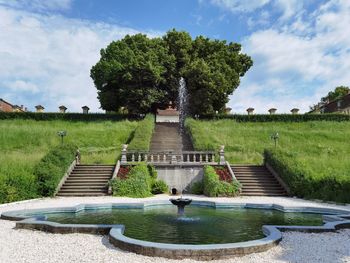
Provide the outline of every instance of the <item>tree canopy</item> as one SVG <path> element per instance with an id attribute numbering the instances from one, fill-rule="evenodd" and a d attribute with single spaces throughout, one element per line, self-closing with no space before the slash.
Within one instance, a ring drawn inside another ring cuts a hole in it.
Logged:
<path id="1" fill-rule="evenodd" d="M 242 53 L 240 44 L 206 38 L 200 35 L 194 39 L 187 32 L 172 30 L 162 37 L 150 38 L 143 34 L 129 35 L 120 40 L 111 42 L 106 48 L 101 50 L 101 59 L 91 68 L 91 76 L 98 91 L 98 96 L 102 108 L 108 111 L 117 111 L 122 108 L 126 109 L 131 113 L 143 113 L 152 112 L 156 109 L 165 107 L 171 101 L 177 103 L 179 81 L 181 77 L 185 78 L 189 96 L 189 109 L 191 114 L 212 113 L 216 111 L 223 112 L 229 97 L 238 86 L 241 78 L 246 73 L 253 63 L 250 57 Z"/>

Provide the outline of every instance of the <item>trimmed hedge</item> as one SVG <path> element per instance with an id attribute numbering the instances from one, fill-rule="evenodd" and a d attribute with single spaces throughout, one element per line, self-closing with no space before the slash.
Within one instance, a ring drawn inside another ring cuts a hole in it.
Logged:
<path id="1" fill-rule="evenodd" d="M 350 121 L 350 115 L 344 114 L 295 114 L 297 115 L 289 114 L 272 114 L 274 115 L 266 114 L 256 114 L 252 115 L 234 114 L 220 114 L 216 115 L 199 115 L 199 119 L 203 120 L 224 119 L 230 119 L 234 120 L 238 122 L 294 122 L 317 121 Z"/>
<path id="2" fill-rule="evenodd" d="M 77 146 L 69 144 L 66 144 L 61 146 L 61 145 L 54 148 L 48 152 L 34 168 L 34 175 L 36 179 L 37 183 L 38 194 L 41 196 L 53 196 L 58 185 L 67 170 L 74 159 L 76 154 Z"/>
<path id="3" fill-rule="evenodd" d="M 280 150 L 265 150 L 264 155 L 265 161 L 272 166 L 274 170 L 278 173 L 291 190 L 291 194 L 302 198 L 315 199 L 319 199 L 346 203 L 350 203 L 350 177 L 345 175 L 334 176 L 333 174 L 319 174 L 307 167 L 307 165 L 301 162 L 299 162 L 294 158 L 292 154 L 289 154 Z"/>
<path id="4" fill-rule="evenodd" d="M 109 114 L 99 113 L 91 113 L 87 114 L 79 113 L 47 113 L 25 112 L 0 112 L 0 120 L 13 119 L 30 119 L 39 121 L 50 120 L 56 120 L 79 121 L 103 121 L 107 120 L 114 121 L 126 120 L 127 119 L 134 120 L 143 119 L 137 115 L 125 114 L 107 113 Z"/>
<path id="5" fill-rule="evenodd" d="M 128 147 L 128 150 L 135 151 L 149 151 L 150 145 L 151 140 L 155 125 L 154 115 L 150 114 L 148 114 L 143 120 L 139 122 L 137 127 L 134 132 L 132 139 Z"/>
<path id="6" fill-rule="evenodd" d="M 237 181 L 233 181 L 229 183 L 225 181 L 220 181 L 219 176 L 215 171 L 215 169 L 211 166 L 205 166 L 204 168 L 203 189 L 204 194 L 211 197 L 230 197 L 237 196 L 239 193 L 240 189 L 240 185 Z"/>
<path id="7" fill-rule="evenodd" d="M 168 187 L 165 182 L 157 179 L 157 173 L 153 166 L 142 163 L 132 167 L 127 175 L 127 179 L 117 177 L 117 178 L 110 182 L 112 187 L 112 191 L 114 196 L 125 196 L 137 198 L 140 198 L 152 196 L 152 194 L 158 194 L 163 193 L 168 191 Z"/>

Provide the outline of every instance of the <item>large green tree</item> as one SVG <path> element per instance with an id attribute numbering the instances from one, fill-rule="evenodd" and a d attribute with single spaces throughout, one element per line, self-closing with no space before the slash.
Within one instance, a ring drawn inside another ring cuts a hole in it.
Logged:
<path id="1" fill-rule="evenodd" d="M 200 36 L 193 39 L 187 32 L 172 30 L 161 38 L 149 38 L 144 34 L 128 35 L 123 39 L 110 43 L 106 48 L 101 50 L 101 59 L 91 68 L 91 76 L 98 91 L 98 96 L 102 108 L 109 111 L 115 111 L 125 108 L 131 113 L 144 113 L 151 112 L 160 107 L 165 107 L 170 101 L 177 102 L 179 80 L 182 76 L 185 79 L 189 95 L 189 109 L 191 114 L 212 113 L 216 111 L 222 112 L 229 97 L 238 86 L 241 78 L 253 64 L 250 57 L 241 53 L 241 46 L 236 43 L 226 43 L 226 41 L 213 40 Z"/>

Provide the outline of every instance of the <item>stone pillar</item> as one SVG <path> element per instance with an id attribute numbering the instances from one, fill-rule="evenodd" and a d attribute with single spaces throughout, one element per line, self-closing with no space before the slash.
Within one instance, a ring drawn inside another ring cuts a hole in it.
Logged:
<path id="1" fill-rule="evenodd" d="M 250 107 L 251 108 L 249 108 L 246 110 L 248 114 L 248 115 L 252 115 L 253 114 L 255 109 Z"/>
<path id="2" fill-rule="evenodd" d="M 177 162 L 176 154 L 174 153 L 170 153 L 171 155 L 171 164 L 176 164 Z"/>
<path id="3" fill-rule="evenodd" d="M 44 112 L 44 107 L 40 105 L 36 105 L 38 106 L 35 106 L 36 110 L 37 113 L 41 113 Z"/>
<path id="4" fill-rule="evenodd" d="M 219 165 L 225 165 L 226 163 L 224 153 L 224 147 L 226 146 L 222 145 L 220 146 L 219 155 Z"/>
<path id="5" fill-rule="evenodd" d="M 272 108 L 267 111 L 271 114 L 269 115 L 271 115 L 275 114 L 277 110 L 278 109 Z"/>
<path id="6" fill-rule="evenodd" d="M 61 113 L 65 113 L 67 109 L 64 105 L 60 105 L 62 106 L 59 106 L 59 112 Z"/>
<path id="7" fill-rule="evenodd" d="M 127 149 L 128 145 L 127 144 L 123 144 L 121 154 L 121 164 L 127 164 L 127 158 L 126 153 L 127 155 Z"/>
<path id="8" fill-rule="evenodd" d="M 75 155 L 76 160 L 76 164 L 80 164 L 81 157 L 79 149 L 76 151 L 76 157 Z"/>
<path id="9" fill-rule="evenodd" d="M 83 110 L 83 114 L 88 114 L 89 110 L 89 107 L 88 106 L 84 106 L 82 108 Z"/>
<path id="10" fill-rule="evenodd" d="M 300 109 L 294 108 L 291 110 L 291 112 L 293 115 L 298 114 L 299 110 Z"/>

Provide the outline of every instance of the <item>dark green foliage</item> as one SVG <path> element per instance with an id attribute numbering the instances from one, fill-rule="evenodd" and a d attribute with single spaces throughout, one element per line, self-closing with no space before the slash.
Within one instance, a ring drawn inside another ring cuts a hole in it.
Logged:
<path id="1" fill-rule="evenodd" d="M 137 127 L 134 132 L 133 137 L 128 147 L 128 150 L 137 151 L 149 151 L 150 144 L 155 124 L 154 123 L 154 117 L 152 114 L 148 114 L 143 120 L 139 122 Z"/>
<path id="2" fill-rule="evenodd" d="M 203 114 L 199 116 L 199 119 L 206 120 L 211 120 L 230 119 L 234 120 L 238 122 L 294 122 L 317 121 L 350 121 L 350 115 L 342 114 L 299 114 L 295 115 L 289 114 L 276 114 L 270 115 L 260 114 L 252 115 L 230 114 Z"/>
<path id="3" fill-rule="evenodd" d="M 327 170 L 322 174 L 317 173 L 306 164 L 297 159 L 295 154 L 286 152 L 279 150 L 265 150 L 264 155 L 265 161 L 271 165 L 289 187 L 292 195 L 304 198 L 318 199 L 341 202 L 348 203 L 350 202 L 350 177 L 345 175 L 336 175 Z"/>
<path id="4" fill-rule="evenodd" d="M 201 195 L 203 194 L 203 191 L 204 185 L 202 181 L 198 181 L 198 182 L 193 183 L 191 188 L 191 192 L 192 194 Z"/>
<path id="5" fill-rule="evenodd" d="M 251 57 L 241 53 L 241 46 L 236 43 L 226 43 L 226 41 L 214 40 L 200 36 L 194 39 L 186 32 L 171 30 L 162 38 L 149 39 L 146 35 L 138 34 L 132 36 L 128 35 L 123 39 L 110 43 L 106 48 L 101 50 L 101 59 L 91 70 L 91 76 L 97 89 L 100 102 L 103 109 L 117 111 L 123 108 L 130 113 L 143 113 L 154 112 L 157 108 L 166 106 L 169 101 L 176 102 L 178 94 L 178 84 L 181 77 L 186 80 L 189 93 L 190 110 L 192 114 L 203 113 L 212 113 L 216 111 L 223 112 L 227 99 L 239 85 L 240 79 L 252 65 Z"/>
<path id="6" fill-rule="evenodd" d="M 152 194 L 158 194 L 167 193 L 169 190 L 167 184 L 162 180 L 159 180 L 155 181 L 152 185 Z"/>
<path id="7" fill-rule="evenodd" d="M 53 196 L 58 185 L 60 181 L 64 175 L 72 161 L 74 160 L 77 148 L 75 145 L 65 144 L 66 145 L 61 145 L 54 148 L 48 152 L 34 168 L 34 175 L 36 179 L 37 183 L 38 193 L 41 196 Z"/>
<path id="8" fill-rule="evenodd" d="M 46 113 L 24 112 L 0 112 L 0 120 L 11 119 L 30 119 L 39 121 L 52 120 L 80 121 L 102 121 L 107 120 L 114 121 L 127 120 L 125 119 L 135 120 L 140 119 L 140 115 L 124 114 L 115 114 L 91 113 L 87 114 L 79 113 Z"/>
<path id="9" fill-rule="evenodd" d="M 157 182 L 157 174 L 153 166 L 148 165 L 144 163 L 143 163 L 133 166 L 128 174 L 126 179 L 117 178 L 111 182 L 114 197 L 115 196 L 125 196 L 137 198 L 147 197 L 153 194 L 157 194 L 167 192 L 168 188 L 164 181 L 158 180 Z"/>
<path id="10" fill-rule="evenodd" d="M 228 196 L 237 196 L 239 193 L 240 185 L 236 180 L 231 183 L 219 180 L 219 176 L 216 174 L 215 169 L 211 166 L 205 166 L 204 168 L 203 189 L 204 194 L 211 197 Z"/>

